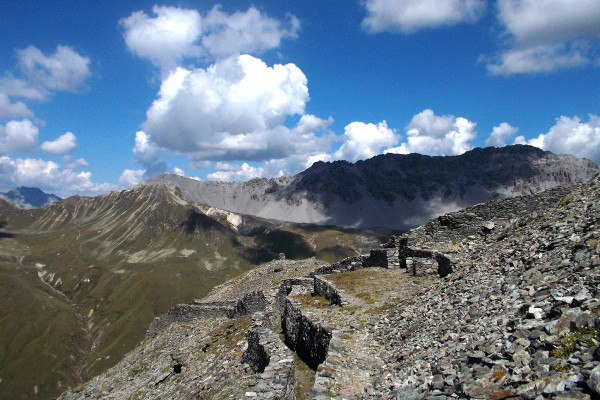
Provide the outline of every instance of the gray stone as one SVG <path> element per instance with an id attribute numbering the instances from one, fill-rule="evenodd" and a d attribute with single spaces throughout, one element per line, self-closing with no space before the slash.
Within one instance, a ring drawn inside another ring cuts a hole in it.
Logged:
<path id="1" fill-rule="evenodd" d="M 489 221 L 485 222 L 481 225 L 482 227 L 483 228 L 489 231 L 493 230 L 495 227 L 495 225 L 493 221 Z"/>
<path id="2" fill-rule="evenodd" d="M 587 380 L 587 385 L 590 389 L 592 391 L 598 395 L 600 395 L 600 365 L 599 365 L 592 370 L 590 376 Z"/>

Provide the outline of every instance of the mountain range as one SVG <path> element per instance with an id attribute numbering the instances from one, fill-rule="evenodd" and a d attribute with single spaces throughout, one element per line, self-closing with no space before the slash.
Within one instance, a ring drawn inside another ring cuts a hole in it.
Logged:
<path id="1" fill-rule="evenodd" d="M 443 157 L 384 155 L 353 164 L 345 162 L 317 163 L 297 176 L 229 183 L 197 181 L 174 175 L 160 175 L 141 185 L 95 197 L 75 196 L 40 208 L 22 209 L 0 198 L 0 399 L 54 398 L 69 387 L 75 387 L 115 365 L 143 339 L 150 323 L 176 305 L 204 297 L 216 286 L 226 283 L 216 297 L 237 312 L 246 306 L 232 304 L 251 288 L 280 284 L 283 277 L 301 277 L 312 270 L 348 257 L 356 257 L 383 242 L 392 234 L 418 224 L 426 218 L 489 199 L 521 195 L 589 179 L 600 170 L 591 161 L 556 155 L 527 146 L 511 146 L 500 149 L 476 149 L 461 156 Z M 234 278 L 269 262 L 263 269 L 258 269 L 252 280 Z M 229 327 L 216 336 L 226 337 Z M 365 227 L 385 227 L 370 230 Z"/>
<path id="2" fill-rule="evenodd" d="M 53 194 L 48 194 L 42 191 L 41 189 L 33 187 L 17 187 L 5 193 L 0 193 L 0 199 L 3 199 L 18 207 L 26 209 L 37 208 L 46 206 L 62 200 L 61 198 Z"/>
<path id="3" fill-rule="evenodd" d="M 379 227 L 404 230 L 416 227 L 438 215 L 490 200 L 533 193 L 550 188 L 588 180 L 600 171 L 597 165 L 591 161 L 567 155 L 556 155 L 527 145 L 514 145 L 501 148 L 477 148 L 458 156 L 437 156 L 385 154 L 352 164 L 346 161 L 318 162 L 296 176 L 267 179 L 253 179 L 246 182 L 205 182 L 170 174 L 156 175 L 146 184 L 164 184 L 178 188 L 185 199 L 192 202 L 214 206 L 230 211 L 268 218 L 305 223 L 327 224 L 365 228 Z"/>

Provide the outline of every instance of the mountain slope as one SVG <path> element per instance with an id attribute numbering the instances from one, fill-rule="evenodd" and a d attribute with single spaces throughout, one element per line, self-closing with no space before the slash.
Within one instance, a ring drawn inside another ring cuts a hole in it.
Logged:
<path id="1" fill-rule="evenodd" d="M 0 398 L 29 398 L 37 391 L 37 398 L 49 398 L 72 386 L 97 374 L 114 364 L 141 340 L 150 322 L 176 304 L 204 296 L 215 286 L 283 253 L 288 259 L 318 257 L 333 260 L 357 253 L 379 241 L 380 235 L 352 230 L 285 223 L 225 212 L 210 207 L 189 204 L 175 191 L 163 185 L 142 186 L 95 197 L 73 197 L 40 209 L 22 210 L 0 200 L 0 300 L 2 307 L 0 314 Z"/>
<path id="2" fill-rule="evenodd" d="M 6 193 L 0 193 L 0 198 L 2 197 L 9 202 L 18 207 L 27 209 L 43 207 L 62 200 L 61 198 L 53 194 L 47 194 L 38 188 L 30 187 L 20 187 L 11 190 Z"/>
<path id="3" fill-rule="evenodd" d="M 430 398 L 503 399 L 507 398 L 592 400 L 600 397 L 600 225 L 600 177 L 587 183 L 553 189 L 537 194 L 490 202 L 439 217 L 391 242 L 368 257 L 355 257 L 324 268 L 315 265 L 312 274 L 302 265 L 273 262 L 214 289 L 208 298 L 192 304 L 191 308 L 226 299 L 236 300 L 252 289 L 263 293 L 267 302 L 251 317 L 200 316 L 175 322 L 144 342 L 113 368 L 88 383 L 61 395 L 60 400 L 100 397 L 109 393 L 119 399 L 301 398 L 364 399 L 413 399 Z M 267 276 L 276 270 L 291 280 L 257 280 L 257 275 Z M 453 271 L 428 268 L 444 262 L 448 261 Z M 388 263 L 382 263 L 381 255 L 386 253 Z M 298 342 L 314 346 L 301 347 Z"/>
<path id="4" fill-rule="evenodd" d="M 383 227 L 395 229 L 413 228 L 438 215 L 490 200 L 538 192 L 549 188 L 583 181 L 592 178 L 600 169 L 592 161 L 566 156 L 558 156 L 531 146 L 514 145 L 501 148 L 475 149 L 459 156 L 433 157 L 416 154 L 405 155 L 387 154 L 353 164 L 341 160 L 331 163 L 318 162 L 297 176 L 272 179 L 254 179 L 247 182 L 201 182 L 175 175 L 159 175 L 149 180 L 147 184 L 164 183 L 178 188 L 187 200 L 246 214 L 289 221 L 364 227 Z"/>

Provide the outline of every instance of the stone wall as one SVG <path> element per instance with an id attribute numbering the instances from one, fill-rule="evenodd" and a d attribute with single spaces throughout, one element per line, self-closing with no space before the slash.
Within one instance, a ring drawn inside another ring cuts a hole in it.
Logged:
<path id="1" fill-rule="evenodd" d="M 414 248 L 410 245 L 408 237 L 392 237 L 386 244 L 382 245 L 380 249 L 373 249 L 368 256 L 364 255 L 350 257 L 326 267 L 320 268 L 312 272 L 309 276 L 313 277 L 323 275 L 348 272 L 363 268 L 379 267 L 384 268 L 407 268 L 407 272 L 416 276 L 431 275 L 443 277 L 451 273 L 453 261 L 447 256 L 435 250 Z M 407 260 L 411 267 L 409 268 L 407 264 Z M 416 257 L 420 260 L 413 261 Z"/>
<path id="2" fill-rule="evenodd" d="M 336 371 L 339 371 L 340 365 L 344 363 L 344 359 L 339 352 L 339 348 L 343 348 L 343 340 L 344 332 L 340 330 L 333 330 L 331 339 L 329 343 L 328 354 L 324 362 L 318 366 L 315 376 L 315 381 L 308 398 L 315 400 L 331 400 L 330 392 L 332 387 L 335 387 L 336 383 Z"/>
<path id="3" fill-rule="evenodd" d="M 314 276 L 314 285 L 313 294 L 318 296 L 322 296 L 328 299 L 331 305 L 346 306 L 347 302 L 344 298 L 343 291 L 339 289 L 331 282 L 324 277 L 316 275 L 318 276 Z"/>
<path id="4" fill-rule="evenodd" d="M 395 250 L 393 249 L 372 249 L 369 255 L 362 255 L 350 257 L 338 262 L 325 267 L 320 268 L 310 273 L 309 276 L 323 275 L 348 272 L 364 268 L 375 267 L 388 268 L 389 264 L 387 255 L 392 253 L 392 259 L 394 258 Z"/>
<path id="5" fill-rule="evenodd" d="M 388 268 L 394 269 L 396 268 L 400 268 L 399 249 L 398 241 L 401 239 L 395 236 L 392 236 L 387 243 L 379 246 L 386 251 Z"/>
<path id="6" fill-rule="evenodd" d="M 200 320 L 226 317 L 232 319 L 258 311 L 263 311 L 267 305 L 267 301 L 262 291 L 247 293 L 244 297 L 236 302 L 201 302 L 195 299 L 192 303 L 186 304 L 180 304 L 173 307 L 165 314 L 154 319 L 150 325 L 146 333 L 146 337 L 153 337 L 161 330 L 176 322 L 190 322 L 194 320 Z"/>
<path id="7" fill-rule="evenodd" d="M 370 251 L 370 256 L 363 258 L 363 267 L 366 268 L 374 267 L 387 268 L 389 267 L 388 262 L 388 249 L 374 249 Z"/>
<path id="8" fill-rule="evenodd" d="M 432 258 L 411 257 L 407 257 L 405 263 L 406 261 L 407 272 L 414 276 L 427 276 L 436 275 L 438 268 L 438 263 Z"/>
<path id="9" fill-rule="evenodd" d="M 430 275 L 444 277 L 452 272 L 452 264 L 455 264 L 455 261 L 451 260 L 450 257 L 434 250 L 409 247 L 409 240 L 405 237 L 401 237 L 396 240 L 397 250 L 398 248 L 399 266 L 402 268 L 406 268 L 407 272 L 415 276 L 421 276 Z"/>
<path id="10" fill-rule="evenodd" d="M 244 355 L 244 362 L 247 362 L 253 371 L 260 374 L 259 381 L 254 385 L 248 388 L 245 394 L 247 398 L 291 400 L 295 399 L 296 391 L 295 366 L 291 351 L 287 348 L 278 335 L 269 328 L 267 318 L 262 312 L 253 313 L 253 324 L 247 333 L 248 347 Z"/>
<path id="11" fill-rule="evenodd" d="M 285 339 L 285 344 L 291 349 L 312 369 L 315 369 L 327 358 L 329 342 L 332 336 L 332 328 L 323 324 L 318 321 L 312 319 L 310 315 L 303 313 L 300 304 L 288 298 L 284 310 L 282 317 L 282 327 Z"/>
<path id="12" fill-rule="evenodd" d="M 232 307 L 227 311 L 227 317 L 232 319 L 236 318 L 259 311 L 263 311 L 267 305 L 267 301 L 262 291 L 255 291 L 247 294 L 241 299 Z"/>
<path id="13" fill-rule="evenodd" d="M 281 311 L 285 308 L 286 299 L 292 290 L 293 287 L 298 287 L 298 286 L 306 288 L 308 291 L 312 292 L 314 289 L 314 279 L 311 277 L 305 277 L 303 278 L 298 278 L 288 279 L 284 280 L 280 286 L 276 296 L 276 302 L 275 311 Z"/>
<path id="14" fill-rule="evenodd" d="M 188 322 L 199 319 L 207 319 L 223 317 L 227 317 L 233 303 L 208 303 L 200 304 L 192 303 L 190 304 L 180 304 L 173 307 L 165 314 L 154 319 L 150 325 L 146 333 L 146 337 L 153 337 L 161 330 L 176 322 Z"/>
<path id="15" fill-rule="evenodd" d="M 367 256 L 361 255 L 357 256 L 349 257 L 343 260 L 325 267 L 320 268 L 314 271 L 308 275 L 312 277 L 316 275 L 325 275 L 335 273 L 341 273 L 351 271 L 362 268 L 364 268 L 364 261 Z"/>

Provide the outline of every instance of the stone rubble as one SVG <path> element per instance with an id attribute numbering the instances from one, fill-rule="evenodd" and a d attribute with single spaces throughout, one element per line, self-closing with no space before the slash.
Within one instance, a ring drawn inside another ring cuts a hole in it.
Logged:
<path id="1" fill-rule="evenodd" d="M 386 366 L 376 380 L 377 398 L 487 398 L 500 399 L 514 397 L 529 399 L 556 398 L 591 399 L 600 396 L 596 386 L 600 343 L 600 245 L 600 181 L 596 180 L 572 189 L 560 188 L 537 195 L 490 203 L 439 218 L 405 235 L 409 242 L 437 246 L 460 261 L 454 274 L 450 274 L 402 309 L 385 316 L 378 325 L 377 332 Z M 477 233 L 477 225 L 486 229 Z"/>

